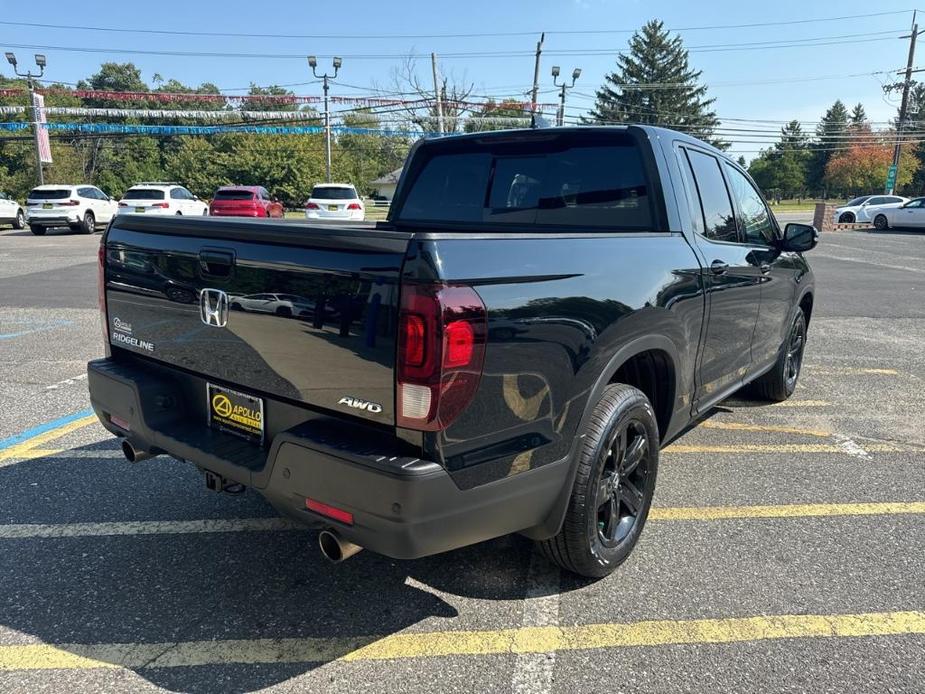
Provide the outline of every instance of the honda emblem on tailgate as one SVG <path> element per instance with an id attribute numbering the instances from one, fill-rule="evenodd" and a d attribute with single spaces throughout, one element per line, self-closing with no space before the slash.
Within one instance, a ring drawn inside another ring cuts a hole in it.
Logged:
<path id="1" fill-rule="evenodd" d="M 200 317 L 202 322 L 207 325 L 215 327 L 223 327 L 227 324 L 229 307 L 228 296 L 224 291 L 218 289 L 206 288 L 200 291 Z"/>

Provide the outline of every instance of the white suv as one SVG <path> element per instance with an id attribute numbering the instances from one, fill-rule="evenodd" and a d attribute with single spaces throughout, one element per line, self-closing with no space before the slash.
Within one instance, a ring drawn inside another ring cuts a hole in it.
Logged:
<path id="1" fill-rule="evenodd" d="M 365 221 L 365 208 L 354 187 L 348 184 L 319 184 L 314 186 L 311 194 L 305 205 L 306 218 L 321 220 L 334 220 Z"/>
<path id="2" fill-rule="evenodd" d="M 67 226 L 74 230 L 92 234 L 98 226 L 107 224 L 116 213 L 117 205 L 115 201 L 96 187 L 87 185 L 63 185 L 49 184 L 36 187 L 29 193 L 26 205 L 26 219 L 33 234 L 44 235 L 48 227 Z"/>
<path id="3" fill-rule="evenodd" d="M 11 223 L 14 229 L 23 229 L 25 225 L 25 215 L 24 211 L 17 200 L 9 197 L 6 193 L 0 191 L 0 223 Z"/>
<path id="4" fill-rule="evenodd" d="M 209 206 L 183 186 L 172 182 L 144 182 L 135 185 L 125 192 L 118 204 L 118 214 L 147 214 L 170 215 L 203 216 L 208 215 Z"/>

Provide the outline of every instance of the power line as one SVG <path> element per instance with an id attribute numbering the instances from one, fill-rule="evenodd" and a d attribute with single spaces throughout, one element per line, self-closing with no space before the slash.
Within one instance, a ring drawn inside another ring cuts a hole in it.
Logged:
<path id="1" fill-rule="evenodd" d="M 292 34 L 270 33 L 189 31 L 126 27 L 114 27 L 10 21 L 4 20 L 0 25 L 79 31 L 92 31 L 112 33 L 228 38 L 321 39 L 354 40 L 395 40 L 535 36 L 542 32 L 541 28 L 529 31 L 428 34 Z M 696 26 L 669 28 L 669 31 L 698 31 L 786 26 L 906 14 L 914 11 L 907 9 L 850 15 L 753 23 Z M 559 35 L 586 35 L 633 34 L 637 29 L 590 29 L 586 30 L 553 30 L 545 33 Z"/>

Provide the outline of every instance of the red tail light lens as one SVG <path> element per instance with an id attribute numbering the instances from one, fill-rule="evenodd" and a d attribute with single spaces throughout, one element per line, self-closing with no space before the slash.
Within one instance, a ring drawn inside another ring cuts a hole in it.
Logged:
<path id="1" fill-rule="evenodd" d="M 72 200 L 62 201 L 60 204 L 63 206 L 78 206 L 80 203 L 80 201 L 71 199 Z"/>
<path id="2" fill-rule="evenodd" d="M 317 210 L 321 208 L 315 203 L 309 202 L 308 202 L 307 202 L 305 206 L 305 209 L 310 210 Z"/>
<path id="3" fill-rule="evenodd" d="M 314 512 L 348 525 L 353 525 L 354 521 L 353 514 L 349 512 L 310 498 L 306 498 L 305 505 L 307 509 Z"/>
<path id="4" fill-rule="evenodd" d="M 483 368 L 487 330 L 486 308 L 478 294 L 472 287 L 437 285 L 408 285 L 403 288 L 401 303 L 397 373 L 397 422 L 399 426 L 426 431 L 445 429 L 470 403 L 478 388 Z"/>
<path id="5" fill-rule="evenodd" d="M 101 241 L 98 251 L 98 300 L 101 322 L 101 326 L 105 348 L 105 354 L 107 357 L 111 354 L 109 338 L 106 298 L 105 276 L 106 250 L 104 243 Z"/>
<path id="6" fill-rule="evenodd" d="M 165 208 L 163 209 L 169 208 L 169 203 L 165 202 L 160 202 L 158 203 L 154 203 L 151 207 L 158 208 Z"/>
<path id="7" fill-rule="evenodd" d="M 360 204 L 358 203 L 351 203 L 347 206 L 347 210 L 361 210 L 362 208 Z"/>

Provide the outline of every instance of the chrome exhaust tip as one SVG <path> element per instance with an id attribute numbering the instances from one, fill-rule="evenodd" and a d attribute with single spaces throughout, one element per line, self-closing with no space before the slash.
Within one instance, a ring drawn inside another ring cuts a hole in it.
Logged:
<path id="1" fill-rule="evenodd" d="M 126 438 L 122 440 L 121 447 L 124 456 L 127 461 L 131 463 L 136 463 L 153 457 L 157 454 L 149 450 L 145 450 L 138 447 Z"/>
<path id="2" fill-rule="evenodd" d="M 319 545 L 321 552 L 326 559 L 333 563 L 339 563 L 355 555 L 363 549 L 361 546 L 354 544 L 343 539 L 334 530 L 326 529 L 319 532 Z"/>

